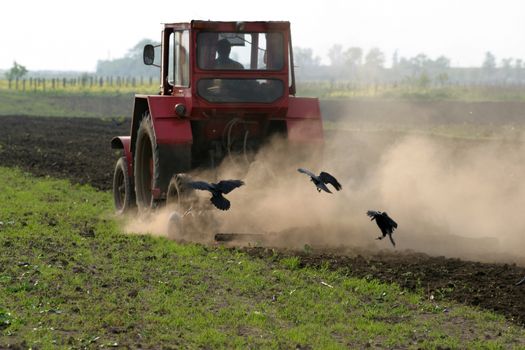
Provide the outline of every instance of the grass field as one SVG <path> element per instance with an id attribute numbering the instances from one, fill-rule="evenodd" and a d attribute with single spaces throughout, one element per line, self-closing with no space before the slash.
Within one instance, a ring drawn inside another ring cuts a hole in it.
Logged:
<path id="1" fill-rule="evenodd" d="M 131 115 L 133 103 L 133 94 L 126 94 L 116 93 L 95 95 L 91 94 L 79 94 L 43 93 L 25 93 L 13 91 L 0 91 L 0 115 L 42 116 L 65 117 L 90 117 L 99 118 L 103 116 L 112 118 L 127 117 Z"/>
<path id="2" fill-rule="evenodd" d="M 0 115 L 65 116 L 100 117 L 101 115 L 111 118 L 130 116 L 133 103 L 133 94 L 157 94 L 160 86 L 155 82 L 147 82 L 125 83 L 99 86 L 96 82 L 92 84 L 88 83 L 62 86 L 60 79 L 52 85 L 51 80 L 47 80 L 45 87 L 41 81 L 38 85 L 30 86 L 27 78 L 24 86 L 20 81 L 17 88 L 13 81 L 10 89 L 7 81 L 0 79 Z M 504 102 L 525 102 L 525 86 L 459 86 L 455 85 L 423 87 L 408 83 L 398 84 L 360 85 L 349 82 L 312 81 L 314 82 L 297 82 L 297 95 L 316 97 L 326 100 L 330 99 L 356 101 L 406 101 L 419 102 L 423 101 Z"/>
<path id="3" fill-rule="evenodd" d="M 357 279 L 342 271 L 319 268 L 302 268 L 295 257 L 256 259 L 238 250 L 190 244 L 183 245 L 163 238 L 122 234 L 118 218 L 113 217 L 110 194 L 60 180 L 36 178 L 13 169 L 0 168 L 0 248 L 0 348 L 13 347 L 39 349 L 123 347 L 152 349 L 201 348 L 320 348 L 407 347 L 431 349 L 441 347 L 477 349 L 525 348 L 525 332 L 496 315 L 447 301 L 426 300 L 423 293 L 411 293 L 375 280 Z"/>
<path id="4" fill-rule="evenodd" d="M 376 99 L 424 101 L 429 100 L 433 101 L 437 100 L 456 101 L 525 101 L 525 86 L 517 85 L 478 85 L 474 84 L 466 85 L 459 85 L 455 84 L 422 86 L 412 83 L 380 84 L 356 84 L 352 82 L 307 81 L 297 83 L 297 89 L 300 95 L 309 96 L 313 96 L 321 98 L 350 99 Z"/>
<path id="5" fill-rule="evenodd" d="M 42 87 L 33 90 L 28 87 L 24 92 L 20 85 L 18 90 L 12 88 L 8 89 L 7 81 L 0 79 L 0 115 L 54 116 L 61 117 L 108 117 L 112 118 L 130 116 L 132 111 L 134 94 L 158 94 L 158 85 L 141 84 L 134 86 L 130 85 L 124 86 L 106 86 L 102 87 L 96 86 L 69 86 L 65 88 L 59 87 L 52 89 L 48 88 L 44 91 Z"/>

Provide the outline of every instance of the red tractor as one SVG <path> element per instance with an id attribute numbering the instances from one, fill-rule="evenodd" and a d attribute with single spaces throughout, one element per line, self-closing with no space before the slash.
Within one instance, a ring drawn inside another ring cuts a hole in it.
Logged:
<path id="1" fill-rule="evenodd" d="M 123 156 L 116 163 L 113 184 L 115 205 L 118 212 L 124 212 L 136 206 L 141 210 L 156 207 L 180 195 L 177 181 L 180 175 L 198 167 L 214 167 L 226 156 L 236 152 L 245 153 L 249 150 L 255 152 L 273 135 L 280 134 L 292 145 L 302 146 L 322 143 L 323 133 L 319 102 L 316 98 L 294 97 L 296 92 L 290 26 L 290 22 L 220 22 L 195 20 L 189 23 L 164 24 L 160 49 L 160 65 L 154 64 L 155 47 L 147 44 L 144 49 L 144 64 L 160 67 L 160 92 L 156 95 L 135 95 L 130 135 L 114 137 L 111 142 L 112 149 L 123 149 Z"/>

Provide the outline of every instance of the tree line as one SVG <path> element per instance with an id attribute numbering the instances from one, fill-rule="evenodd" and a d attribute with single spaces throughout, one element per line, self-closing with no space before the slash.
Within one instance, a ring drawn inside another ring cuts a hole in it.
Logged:
<path id="1" fill-rule="evenodd" d="M 329 64 L 323 64 L 320 59 L 311 48 L 293 47 L 297 81 L 304 81 L 353 82 L 359 84 L 405 84 L 425 86 L 432 85 L 465 84 L 479 84 L 520 85 L 525 83 L 525 62 L 519 58 L 503 58 L 498 62 L 497 57 L 488 50 L 485 55 L 482 65 L 478 67 L 457 67 L 451 66 L 451 60 L 443 55 L 433 59 L 422 53 L 412 57 L 400 57 L 396 51 L 391 58 L 391 64 L 387 67 L 385 54 L 378 48 L 372 48 L 366 52 L 361 47 L 351 47 L 345 48 L 339 44 L 335 44 L 328 51 Z M 147 44 L 157 45 L 160 43 L 147 39 L 143 39 L 130 49 L 124 57 L 108 60 L 98 60 L 95 73 L 77 72 L 76 75 L 92 75 L 100 77 L 120 77 L 124 79 L 138 77 L 142 79 L 158 79 L 159 73 L 157 68 L 143 65 L 142 57 L 143 47 Z M 41 72 L 30 72 L 20 64 L 15 61 L 13 67 L 4 73 L 5 78 L 10 81 L 21 79 L 26 76 L 33 77 L 39 77 L 47 75 Z M 51 77 L 61 77 L 60 72 L 46 73 Z"/>
<path id="2" fill-rule="evenodd" d="M 443 55 L 433 59 L 422 53 L 412 57 L 400 57 L 397 52 L 393 54 L 390 67 L 386 67 L 386 55 L 378 48 L 373 48 L 366 52 L 361 47 L 351 47 L 344 49 L 342 45 L 336 44 L 331 47 L 328 52 L 330 64 L 322 65 L 320 57 L 315 55 L 311 48 L 294 48 L 294 61 L 298 79 L 307 80 L 351 81 L 365 83 L 376 83 L 413 82 L 413 83 L 442 85 L 450 83 L 475 84 L 525 84 L 525 62 L 518 58 L 502 58 L 498 64 L 496 56 L 488 50 L 480 67 L 457 67 L 451 66 L 451 60 Z"/>

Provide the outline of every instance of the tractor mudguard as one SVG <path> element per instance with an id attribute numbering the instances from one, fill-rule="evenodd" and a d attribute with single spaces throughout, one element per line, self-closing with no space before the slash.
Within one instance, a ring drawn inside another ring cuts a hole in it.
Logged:
<path id="1" fill-rule="evenodd" d="M 186 99 L 184 97 L 172 96 L 147 96 L 148 108 L 152 121 L 156 138 L 157 145 L 191 144 L 193 140 L 190 120 L 186 118 L 191 114 L 191 106 L 187 107 Z M 175 107 L 179 104 L 183 104 L 186 112 L 184 116 L 178 116 L 175 111 Z"/>
<path id="2" fill-rule="evenodd" d="M 323 141 L 323 128 L 319 100 L 316 98 L 294 97 L 289 97 L 289 105 L 286 117 L 286 122 L 288 137 L 290 141 L 308 142 L 317 141 Z"/>
<path id="3" fill-rule="evenodd" d="M 111 148 L 114 149 L 123 149 L 124 155 L 126 157 L 128 169 L 128 174 L 133 174 L 133 167 L 132 162 L 133 164 L 133 159 L 131 151 L 131 137 L 129 136 L 116 136 L 118 137 L 114 137 L 111 141 Z"/>

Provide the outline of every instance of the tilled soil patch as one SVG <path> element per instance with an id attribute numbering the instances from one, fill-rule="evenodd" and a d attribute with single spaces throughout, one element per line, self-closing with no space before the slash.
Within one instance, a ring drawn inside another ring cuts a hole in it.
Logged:
<path id="1" fill-rule="evenodd" d="M 102 190 L 111 190 L 114 166 L 120 151 L 111 149 L 110 142 L 114 136 L 129 134 L 130 124 L 129 120 L 81 118 L 32 117 L 20 116 L 5 116 L 0 118 L 2 125 L 0 129 L 0 166 L 17 167 L 39 176 L 49 176 L 70 179 L 73 183 L 88 184 Z"/>
<path id="2" fill-rule="evenodd" d="M 446 306 L 446 299 L 452 299 L 461 303 L 491 310 L 504 315 L 511 320 L 525 326 L 525 286 L 515 286 L 515 283 L 525 276 L 525 268 L 512 264 L 490 264 L 443 257 L 433 257 L 422 253 L 404 252 L 397 253 L 383 252 L 379 254 L 362 252 L 356 255 L 347 250 L 345 254 L 331 252 L 277 251 L 266 248 L 240 248 L 253 257 L 279 260 L 286 257 L 293 256 L 300 257 L 300 267 L 327 268 L 346 272 L 350 276 L 371 279 L 377 279 L 384 282 L 395 283 L 407 290 L 423 290 L 427 297 Z"/>
<path id="3" fill-rule="evenodd" d="M 331 252 L 313 253 L 277 251 L 261 248 L 243 248 L 249 255 L 267 258 L 271 257 L 278 258 L 292 255 L 300 257 L 301 266 L 321 267 L 348 271 L 348 275 L 367 278 L 374 278 L 387 282 L 393 282 L 410 290 L 422 290 L 436 301 L 448 298 L 467 304 L 495 311 L 522 325 L 525 325 L 525 285 L 518 287 L 513 284 L 525 275 L 525 268 L 509 264 L 492 264 L 466 261 L 415 253 L 392 253 L 361 255 L 342 255 Z M 87 118 L 58 118 L 5 116 L 0 118 L 2 125 L 0 129 L 0 166 L 15 166 L 39 176 L 50 176 L 69 179 L 74 183 L 89 184 L 101 190 L 111 189 L 114 165 L 120 153 L 110 148 L 111 137 L 129 134 L 130 120 L 107 120 Z"/>

